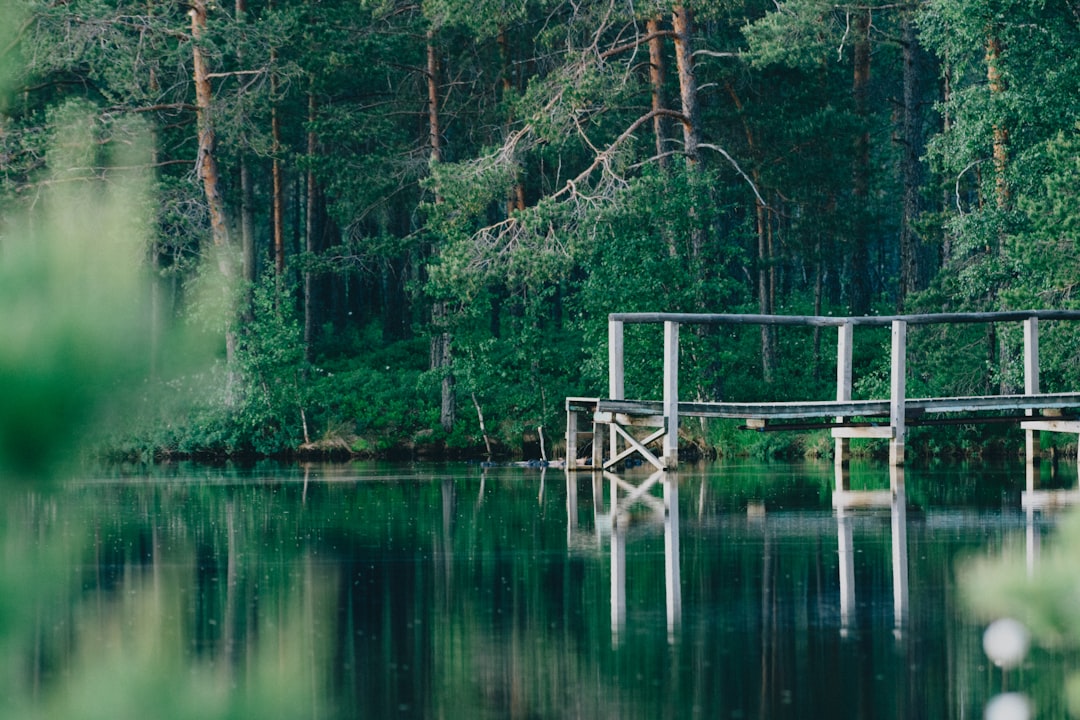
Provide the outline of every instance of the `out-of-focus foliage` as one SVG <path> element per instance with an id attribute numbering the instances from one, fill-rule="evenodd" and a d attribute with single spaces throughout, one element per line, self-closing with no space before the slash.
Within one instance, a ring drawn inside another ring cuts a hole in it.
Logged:
<path id="1" fill-rule="evenodd" d="M 1080 539 L 1080 515 L 1073 511 L 1060 521 L 1049 541 L 1041 544 L 1037 559 L 1033 562 L 1016 548 L 997 556 L 980 557 L 968 562 L 963 574 L 962 590 L 967 604 L 987 621 L 1005 617 L 1014 618 L 1030 629 L 1036 643 L 1044 647 L 1073 650 L 1080 650 L 1080 608 L 1076 601 L 1077 588 L 1076 579 L 1080 573 L 1075 548 Z M 1071 716 L 1080 716 L 1080 674 L 1073 672 L 1065 688 Z"/>
<path id="2" fill-rule="evenodd" d="M 137 171 L 108 169 L 112 167 L 141 167 L 147 152 L 145 126 L 132 119 L 104 125 L 80 103 L 71 103 L 54 111 L 50 124 L 54 132 L 46 158 L 47 170 L 39 174 L 32 210 L 6 219 L 0 240 L 0 397 L 0 473 L 15 477 L 42 476 L 56 459 L 70 456 L 80 446 L 91 423 L 108 421 L 102 411 L 129 399 L 144 379 L 149 357 L 146 328 L 149 320 L 140 302 L 146 287 L 143 262 L 147 222 L 154 200 L 146 195 L 146 178 Z"/>
<path id="3" fill-rule="evenodd" d="M 48 524 L 56 515 L 55 483 L 65 462 L 77 457 L 91 436 L 129 416 L 136 393 L 143 390 L 152 365 L 146 256 L 156 199 L 146 173 L 151 150 L 148 126 L 137 118 L 102 116 L 85 102 L 70 99 L 49 109 L 42 166 L 20 190 L 27 195 L 21 208 L 6 208 L 0 231 L 0 502 L 6 510 L 0 521 L 0 658 L 0 718 L 83 718 L 87 719 L 299 717 L 312 705 L 307 687 L 299 682 L 303 641 L 294 648 L 266 648 L 239 684 L 206 664 L 189 662 L 169 605 L 170 589 L 151 582 L 123 594 L 123 623 L 89 624 L 91 630 L 67 631 L 64 671 L 40 677 L 43 636 L 31 628 L 48 597 L 85 591 L 70 574 L 80 555 L 90 547 L 103 519 L 72 513 L 60 528 Z M 27 29 L 5 6 L 0 21 L 0 51 L 11 50 L 11 36 Z M 0 95 L 8 101 L 8 75 L 0 65 Z M 298 610 L 282 606 L 280 620 L 287 625 Z M 27 543 L 25 531 L 37 519 L 43 522 Z"/>

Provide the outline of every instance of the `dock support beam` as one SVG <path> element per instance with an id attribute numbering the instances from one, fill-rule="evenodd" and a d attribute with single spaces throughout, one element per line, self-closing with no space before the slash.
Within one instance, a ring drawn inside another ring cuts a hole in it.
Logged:
<path id="1" fill-rule="evenodd" d="M 890 424 L 892 431 L 892 438 L 890 442 L 890 466 L 900 466 L 904 464 L 905 456 L 906 368 L 906 346 L 907 324 L 906 320 L 892 320 L 891 388 L 890 413 Z"/>
<path id="2" fill-rule="evenodd" d="M 1031 317 L 1024 320 L 1023 325 L 1024 351 L 1024 370 L 1025 394 L 1031 395 L 1038 394 L 1040 385 L 1039 370 L 1039 330 L 1037 317 Z M 1041 456 L 1041 431 L 1030 429 L 1025 429 L 1025 454 L 1027 465 L 1037 465 Z M 1024 413 L 1029 416 L 1035 414 L 1033 410 L 1028 409 Z"/>
<path id="3" fill-rule="evenodd" d="M 852 397 L 852 366 L 853 324 L 849 321 L 838 326 L 837 363 L 837 383 L 836 400 L 840 402 L 850 401 Z M 850 439 L 845 437 L 836 437 L 834 441 L 834 460 L 839 471 L 850 461 Z M 841 472 L 837 472 L 837 479 L 848 477 Z M 843 416 L 838 416 L 835 421 L 841 424 L 844 420 Z M 846 490 L 850 488 L 838 485 L 837 490 Z"/>
<path id="4" fill-rule="evenodd" d="M 666 433 L 663 442 L 662 462 L 667 470 L 675 470 L 678 464 L 679 408 L 678 385 L 679 337 L 679 322 L 664 321 L 664 360 L 663 403 Z"/>
<path id="5" fill-rule="evenodd" d="M 566 469 L 572 471 L 577 469 L 578 424 L 577 413 L 569 407 L 569 399 L 567 405 L 566 434 Z"/>
<path id="6" fill-rule="evenodd" d="M 624 325 L 621 320 L 609 319 L 608 328 L 609 378 L 609 398 L 616 400 L 625 399 L 624 333 Z M 610 457 L 614 458 L 619 454 L 618 443 L 618 434 L 612 430 L 610 434 Z M 594 467 L 602 467 L 602 462 Z"/>

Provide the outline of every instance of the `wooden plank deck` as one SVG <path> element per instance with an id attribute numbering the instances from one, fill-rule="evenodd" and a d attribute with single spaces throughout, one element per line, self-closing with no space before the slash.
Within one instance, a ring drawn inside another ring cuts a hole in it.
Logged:
<path id="1" fill-rule="evenodd" d="M 891 400 L 876 400 L 759 402 L 694 402 L 680 401 L 677 406 L 681 416 L 752 420 L 806 420 L 836 417 L 889 417 Z M 976 412 L 1021 412 L 1029 410 L 1046 410 L 1080 408 L 1080 393 L 1056 393 L 928 398 L 909 398 L 904 401 L 906 417 L 914 419 L 926 414 Z M 632 417 L 663 417 L 662 400 L 633 400 L 602 398 L 570 398 L 575 409 L 624 415 Z"/>

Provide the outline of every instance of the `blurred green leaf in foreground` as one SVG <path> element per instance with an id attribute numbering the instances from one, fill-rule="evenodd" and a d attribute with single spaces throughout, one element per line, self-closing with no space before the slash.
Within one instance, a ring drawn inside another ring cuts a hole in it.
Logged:
<path id="1" fill-rule="evenodd" d="M 967 605 L 983 620 L 996 621 L 1002 618 L 1014 618 L 1029 630 L 1036 645 L 1059 650 L 1080 651 L 1080 558 L 1075 549 L 1080 541 L 1080 515 L 1074 510 L 1060 519 L 1050 540 L 1041 547 L 1036 562 L 1030 563 L 1021 548 L 1013 548 L 999 556 L 986 556 L 971 560 L 964 569 L 962 587 Z M 1080 718 L 1080 673 L 1073 671 L 1068 678 L 1065 692 L 1069 715 Z"/>
<path id="2" fill-rule="evenodd" d="M 6 480 L 44 478 L 62 460 L 71 458 L 92 423 L 103 421 L 103 414 L 141 385 L 149 359 L 144 259 L 150 203 L 148 188 L 149 149 L 141 122 L 129 119 L 103 119 L 82 102 L 70 102 L 52 111 L 48 120 L 53 136 L 46 158 L 46 170 L 26 191 L 23 205 L 7 209 L 0 226 L 0 476 Z"/>
<path id="3" fill-rule="evenodd" d="M 165 609 L 179 597 L 180 591 L 147 587 L 125 577 L 121 604 L 107 612 L 95 606 L 88 629 L 72 631 L 64 670 L 41 683 L 40 626 L 50 599 L 70 597 L 70 617 L 82 616 L 87 602 L 79 571 L 86 541 L 102 521 L 93 510 L 67 506 L 53 494 L 62 464 L 76 458 L 89 435 L 122 418 L 134 393 L 143 391 L 150 356 L 146 257 L 153 203 L 148 132 L 140 120 L 102 112 L 83 100 L 57 104 L 42 121 L 49 135 L 41 173 L 23 184 L 15 200 L 0 208 L 0 504 L 7 510 L 0 515 L 0 718 L 199 718 L 298 717 L 307 714 L 310 694 L 301 681 L 302 651 L 280 656 L 271 642 L 262 648 L 242 682 L 188 654 L 175 620 Z M 19 0 L 0 0 L 0 140 L 19 54 L 18 36 L 25 24 Z M 272 621 L 287 634 L 299 612 L 287 609 Z M 33 517 L 54 519 L 38 527 Z M 292 633 L 301 643 L 310 633 Z"/>

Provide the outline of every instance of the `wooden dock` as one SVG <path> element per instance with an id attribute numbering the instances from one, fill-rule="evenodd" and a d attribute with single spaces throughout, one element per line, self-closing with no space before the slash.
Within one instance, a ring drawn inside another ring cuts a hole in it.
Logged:
<path id="1" fill-rule="evenodd" d="M 847 462 L 851 438 L 889 439 L 891 466 L 903 465 L 906 428 L 912 425 L 952 422 L 984 423 L 1015 422 L 1025 429 L 1027 459 L 1031 464 L 1040 457 L 1040 432 L 1080 433 L 1080 422 L 1070 411 L 1080 410 L 1080 392 L 1041 393 L 1039 381 L 1039 321 L 1080 321 L 1080 311 L 1036 310 L 988 313 L 953 313 L 875 317 L 842 317 L 661 313 L 626 313 L 609 315 L 609 397 L 567 397 L 567 469 L 611 469 L 636 455 L 660 470 L 675 470 L 678 465 L 678 428 L 682 416 L 743 419 L 751 429 L 783 429 L 830 428 L 834 438 L 837 462 Z M 683 324 L 730 325 L 769 325 L 837 328 L 837 374 L 835 399 L 794 402 L 690 402 L 679 399 L 679 330 Z M 906 393 L 907 357 L 907 329 L 909 325 L 1013 322 L 1023 324 L 1024 393 L 960 397 L 907 398 Z M 650 400 L 625 398 L 624 324 L 663 324 L 663 398 Z M 858 401 L 852 398 L 852 349 L 855 326 L 891 327 L 890 397 Z M 578 456 L 580 434 L 592 434 L 592 451 L 588 462 Z"/>

